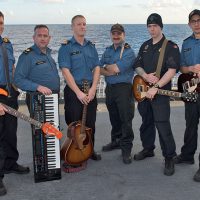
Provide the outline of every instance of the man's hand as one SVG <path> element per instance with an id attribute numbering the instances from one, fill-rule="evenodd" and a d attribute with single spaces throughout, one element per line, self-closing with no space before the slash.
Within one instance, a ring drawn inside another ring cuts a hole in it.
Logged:
<path id="1" fill-rule="evenodd" d="M 152 100 L 158 91 L 158 88 L 152 87 L 147 91 L 146 96 L 147 98 Z"/>
<path id="2" fill-rule="evenodd" d="M 45 95 L 51 95 L 52 93 L 52 92 L 49 88 L 39 85 L 37 89 L 38 92 L 40 92 Z"/>
<path id="3" fill-rule="evenodd" d="M 0 102 L 0 116 L 4 115 L 7 110 Z"/>
<path id="4" fill-rule="evenodd" d="M 195 73 L 199 74 L 200 72 L 200 64 L 197 64 L 192 67 L 192 72 Z"/>
<path id="5" fill-rule="evenodd" d="M 82 104 L 88 105 L 89 101 L 89 99 L 87 95 L 83 92 L 80 90 L 77 95 L 77 97 L 80 101 Z"/>
<path id="6" fill-rule="evenodd" d="M 158 77 L 155 76 L 155 73 L 148 73 L 150 74 L 145 74 L 143 78 L 146 80 L 144 81 L 147 81 L 149 83 L 154 85 L 154 84 L 158 82 L 159 78 L 158 80 Z"/>
<path id="7" fill-rule="evenodd" d="M 96 88 L 91 87 L 89 90 L 88 95 L 89 102 L 93 100 L 95 96 L 96 92 Z"/>

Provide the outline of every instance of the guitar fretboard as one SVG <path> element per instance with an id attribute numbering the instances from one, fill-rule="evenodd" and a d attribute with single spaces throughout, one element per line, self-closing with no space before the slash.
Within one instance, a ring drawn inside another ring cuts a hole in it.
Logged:
<path id="1" fill-rule="evenodd" d="M 159 88 L 157 93 L 161 95 L 164 95 L 172 97 L 180 97 L 178 98 L 182 97 L 182 93 L 178 92 L 165 90 L 160 89 Z"/>
<path id="2" fill-rule="evenodd" d="M 41 122 L 35 120 L 20 112 L 2 103 L 1 103 L 5 108 L 6 106 L 7 111 L 6 112 L 14 116 L 22 119 L 40 128 L 42 127 L 42 123 L 39 123 Z"/>

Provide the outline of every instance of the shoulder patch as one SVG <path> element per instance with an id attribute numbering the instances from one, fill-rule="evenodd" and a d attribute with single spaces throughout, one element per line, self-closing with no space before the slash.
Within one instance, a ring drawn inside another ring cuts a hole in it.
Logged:
<path id="1" fill-rule="evenodd" d="M 6 43 L 10 43 L 10 41 L 6 36 L 4 39 L 3 37 L 3 42 Z"/>
<path id="2" fill-rule="evenodd" d="M 124 48 L 131 48 L 131 46 L 127 43 L 125 43 L 124 46 Z"/>
<path id="3" fill-rule="evenodd" d="M 32 48 L 28 48 L 22 52 L 25 52 L 23 53 L 27 54 L 32 51 Z"/>
<path id="4" fill-rule="evenodd" d="M 61 44 L 64 45 L 66 45 L 70 43 L 70 41 L 66 39 L 65 38 Z"/>

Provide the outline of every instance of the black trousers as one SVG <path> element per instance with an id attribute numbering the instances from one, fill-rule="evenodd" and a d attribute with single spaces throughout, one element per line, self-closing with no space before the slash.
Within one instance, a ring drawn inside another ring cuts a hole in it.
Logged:
<path id="1" fill-rule="evenodd" d="M 162 151 L 163 156 L 167 158 L 171 158 L 175 156 L 176 154 L 176 148 L 174 139 L 171 128 L 170 121 L 170 106 L 169 97 L 158 95 L 154 98 L 153 102 L 147 99 L 139 103 L 138 104 L 139 113 L 141 114 L 142 120 L 142 124 L 140 130 L 142 130 L 140 137 L 141 137 L 143 148 L 146 148 L 151 150 L 155 148 L 154 144 L 155 138 L 155 127 L 157 128 L 159 136 L 159 139 Z"/>
<path id="2" fill-rule="evenodd" d="M 149 101 L 148 100 L 144 100 L 144 101 L 138 103 L 138 109 L 139 113 L 142 117 L 142 124 L 140 127 L 140 136 L 143 148 L 147 150 L 154 150 L 155 148 L 155 144 L 156 130 L 155 126 L 153 113 L 152 106 L 151 106 Z"/>
<path id="3" fill-rule="evenodd" d="M 134 101 L 132 93 L 132 85 L 128 83 L 119 83 L 117 84 L 113 84 L 111 85 L 107 84 L 105 92 L 106 94 L 106 105 L 109 112 L 110 121 L 112 126 L 111 135 L 111 142 L 120 140 L 120 144 L 122 151 L 130 153 L 132 148 L 132 142 L 134 138 L 134 136 L 132 128 L 132 120 L 134 116 Z"/>
<path id="4" fill-rule="evenodd" d="M 189 160 L 194 158 L 194 154 L 195 154 L 197 148 L 198 134 L 198 128 L 200 113 L 200 94 L 196 103 L 192 103 L 192 102 L 185 103 L 185 112 L 186 128 L 184 136 L 184 144 L 181 149 L 181 153 L 184 158 Z"/>
<path id="5" fill-rule="evenodd" d="M 79 100 L 74 92 L 66 85 L 65 89 L 64 90 L 64 96 L 65 106 L 64 105 L 65 112 L 65 120 L 68 126 L 71 123 L 82 119 L 83 107 L 84 107 L 82 103 Z M 95 132 L 96 113 L 97 111 L 97 99 L 95 95 L 95 98 L 88 104 L 87 109 L 86 126 L 92 129 L 92 139 L 94 145 L 95 140 L 95 136 L 94 138 Z"/>
<path id="6" fill-rule="evenodd" d="M 17 118 L 6 113 L 4 116 L 0 116 L 0 178 L 3 178 L 4 174 L 3 170 L 5 169 L 8 170 L 12 168 L 16 163 L 18 159 L 19 155 L 17 148 Z M 13 97 L 8 98 L 1 95 L 0 96 L 0 102 L 1 102 L 15 109 L 18 109 L 18 103 L 17 98 L 18 94 L 12 89 L 13 95 L 14 93 Z"/>

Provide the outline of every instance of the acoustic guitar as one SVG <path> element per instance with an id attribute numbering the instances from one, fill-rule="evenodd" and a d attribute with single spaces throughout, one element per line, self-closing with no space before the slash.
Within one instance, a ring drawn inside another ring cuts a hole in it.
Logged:
<path id="1" fill-rule="evenodd" d="M 177 84 L 178 86 L 178 91 L 181 92 L 192 92 L 196 91 L 196 92 L 200 93 L 200 78 L 199 78 L 194 74 L 182 74 L 180 75 L 179 75 Z"/>
<path id="2" fill-rule="evenodd" d="M 41 128 L 43 132 L 46 136 L 55 136 L 59 139 L 63 138 L 62 137 L 62 133 L 56 128 L 51 124 L 47 122 L 46 123 L 42 123 L 16 110 L 7 105 L 0 102 L 7 110 L 6 112 L 13 116 L 20 118 L 25 121 L 29 122 L 31 124 L 35 125 L 37 127 Z M 8 92 L 5 90 L 1 88 L 0 91 L 0 95 L 7 96 L 8 96 Z"/>
<path id="3" fill-rule="evenodd" d="M 136 75 L 134 79 L 133 86 L 132 88 L 133 94 L 136 100 L 139 102 L 143 101 L 146 98 L 146 94 L 148 90 L 151 86 L 143 80 L 143 78 L 138 75 Z M 196 92 L 186 92 L 182 93 L 173 91 L 158 89 L 158 90 L 157 94 L 162 95 L 173 97 L 182 98 L 183 100 L 189 102 L 187 101 L 195 102 L 197 101 L 198 95 Z"/>
<path id="4" fill-rule="evenodd" d="M 91 137 L 92 133 L 92 129 L 87 127 L 86 128 L 85 122 L 86 124 L 87 109 L 87 105 L 84 104 L 83 108 L 82 119 L 81 121 L 76 121 L 71 123 L 68 128 L 68 132 L 67 137 L 61 147 L 61 159 L 63 159 L 67 164 L 74 165 L 78 165 L 82 163 L 90 158 L 93 152 L 93 146 Z M 86 81 L 85 80 L 83 84 L 84 88 L 84 93 L 88 95 L 89 87 L 88 82 Z"/>

